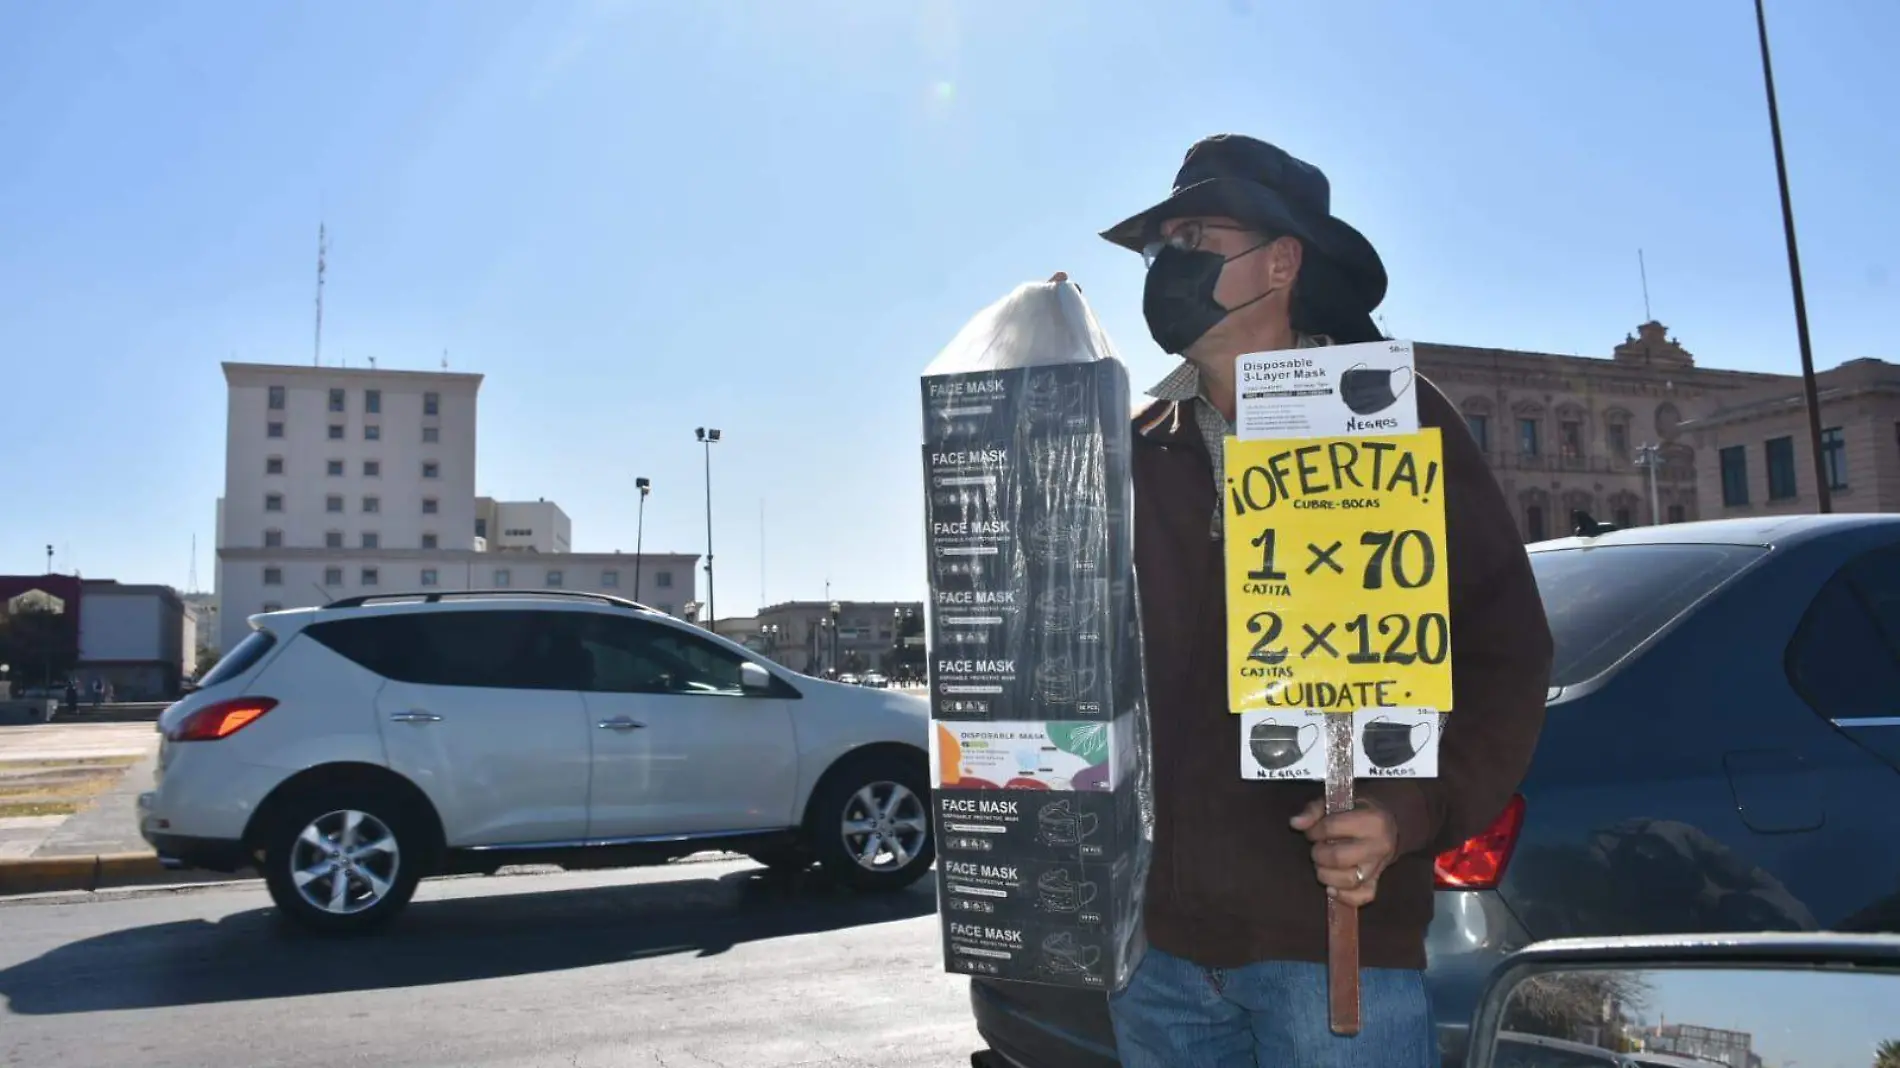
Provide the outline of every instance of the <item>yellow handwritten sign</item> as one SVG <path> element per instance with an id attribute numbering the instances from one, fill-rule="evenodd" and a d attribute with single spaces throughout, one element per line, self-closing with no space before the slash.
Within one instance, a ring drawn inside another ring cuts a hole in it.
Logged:
<path id="1" fill-rule="evenodd" d="M 1312 709 L 1344 713 L 1375 707 L 1452 709 L 1452 685 L 1442 443 L 1437 428 L 1427 428 L 1408 435 L 1318 439 L 1227 440 L 1225 518 L 1230 710 L 1236 714 L 1269 709 Z"/>

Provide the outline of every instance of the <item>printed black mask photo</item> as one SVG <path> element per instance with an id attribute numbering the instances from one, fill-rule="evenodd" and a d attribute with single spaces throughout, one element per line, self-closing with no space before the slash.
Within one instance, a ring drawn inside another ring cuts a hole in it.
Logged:
<path id="1" fill-rule="evenodd" d="M 1381 411 L 1395 403 L 1411 386 L 1413 374 L 1410 368 L 1373 368 L 1359 365 L 1341 373 L 1339 386 L 1341 399 L 1356 415 L 1367 415 Z M 1395 389 L 1392 381 L 1402 373 L 1399 384 Z"/>
<path id="2" fill-rule="evenodd" d="M 1429 723 L 1422 722 L 1410 723 L 1376 720 L 1367 724 L 1363 733 L 1363 743 L 1367 758 L 1373 766 L 1384 769 L 1394 768 L 1405 764 L 1416 757 L 1421 746 L 1430 739 L 1432 727 Z"/>

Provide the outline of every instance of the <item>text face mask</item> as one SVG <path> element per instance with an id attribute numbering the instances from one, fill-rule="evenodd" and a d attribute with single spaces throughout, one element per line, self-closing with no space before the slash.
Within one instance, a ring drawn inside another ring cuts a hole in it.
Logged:
<path id="1" fill-rule="evenodd" d="M 1154 340 L 1164 351 L 1179 356 L 1227 316 L 1272 294 L 1272 289 L 1232 309 L 1222 306 L 1215 298 L 1215 289 L 1226 264 L 1264 248 L 1267 241 L 1228 258 L 1209 251 L 1184 249 L 1165 243 L 1153 254 L 1144 285 L 1144 315 Z"/>

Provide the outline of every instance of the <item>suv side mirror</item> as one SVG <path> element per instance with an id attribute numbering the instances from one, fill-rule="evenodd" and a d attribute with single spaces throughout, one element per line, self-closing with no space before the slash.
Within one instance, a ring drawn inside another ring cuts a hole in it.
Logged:
<path id="1" fill-rule="evenodd" d="M 739 676 L 742 689 L 746 694 L 760 696 L 770 694 L 773 689 L 773 680 L 771 674 L 764 668 L 756 663 L 746 662 L 740 665 Z"/>
<path id="2" fill-rule="evenodd" d="M 1624 1068 L 1715 1068 L 1807 1062 L 1881 1065 L 1900 1062 L 1900 1028 L 1889 1010 L 1900 1001 L 1900 935 L 1742 934 L 1560 940 L 1536 944 L 1508 958 L 1492 976 L 1469 1032 L 1468 1068 L 1541 1068 L 1545 1066 Z"/>

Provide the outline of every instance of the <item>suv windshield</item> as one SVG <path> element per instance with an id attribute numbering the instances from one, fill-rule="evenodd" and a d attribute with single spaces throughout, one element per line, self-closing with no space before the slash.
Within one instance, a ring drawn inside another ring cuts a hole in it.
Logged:
<path id="1" fill-rule="evenodd" d="M 1681 613 L 1685 608 L 1761 557 L 1767 550 L 1758 546 L 1706 544 L 1647 544 L 1545 550 L 1529 555 L 1545 607 L 1555 645 L 1551 687 L 1576 685 L 1602 673 Z"/>

